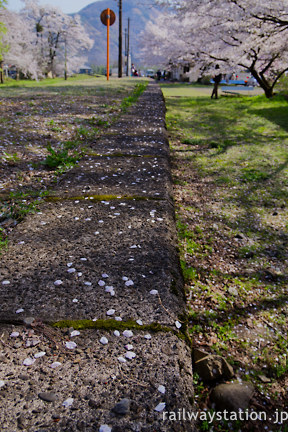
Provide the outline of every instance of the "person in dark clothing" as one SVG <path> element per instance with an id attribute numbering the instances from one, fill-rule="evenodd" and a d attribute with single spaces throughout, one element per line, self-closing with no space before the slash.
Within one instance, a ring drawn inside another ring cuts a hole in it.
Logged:
<path id="1" fill-rule="evenodd" d="M 220 68 L 218 64 L 215 67 L 215 74 L 213 78 L 214 84 L 213 90 L 211 96 L 211 98 L 212 100 L 214 95 L 215 99 L 218 99 L 218 91 L 219 83 L 220 83 L 222 79 L 222 74 L 218 72 Z"/>

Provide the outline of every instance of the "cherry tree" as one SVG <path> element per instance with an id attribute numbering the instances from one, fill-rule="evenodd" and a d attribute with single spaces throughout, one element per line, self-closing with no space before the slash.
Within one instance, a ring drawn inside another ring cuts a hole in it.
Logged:
<path id="1" fill-rule="evenodd" d="M 38 78 L 39 72 L 37 63 L 34 36 L 31 32 L 28 23 L 19 14 L 10 11 L 6 9 L 3 13 L 2 18 L 3 21 L 7 30 L 3 36 L 3 42 L 5 46 L 5 52 L 3 52 L 3 59 L 5 63 L 10 64 L 16 67 L 17 71 L 21 71 L 25 76 L 29 77 Z"/>
<path id="2" fill-rule="evenodd" d="M 65 75 L 71 66 L 78 67 L 83 60 L 81 54 L 85 55 L 89 49 L 93 47 L 93 42 L 86 33 L 84 28 L 81 23 L 79 16 L 69 16 L 61 12 L 61 10 L 50 5 L 43 7 L 38 4 L 37 0 L 24 0 L 25 6 L 20 14 L 26 19 L 30 26 L 31 31 L 35 37 L 35 44 L 37 51 L 37 59 L 39 68 L 44 71 L 45 75 L 53 77 L 60 74 L 60 69 L 65 70 Z"/>
<path id="3" fill-rule="evenodd" d="M 2 83 L 4 82 L 3 67 L 4 62 L 3 59 L 3 53 L 7 50 L 5 42 L 3 44 L 3 35 L 5 34 L 6 30 L 5 24 L 2 21 L 3 14 L 5 10 L 4 5 L 7 2 L 4 0 L 0 0 L 0 82 Z"/>
<path id="4" fill-rule="evenodd" d="M 166 52 L 167 60 L 174 61 L 182 58 L 201 65 L 204 69 L 208 70 L 218 63 L 222 66 L 222 71 L 230 72 L 240 67 L 249 70 L 252 75 L 263 89 L 267 97 L 272 97 L 274 87 L 278 80 L 288 69 L 288 46 L 287 41 L 288 19 L 288 0 L 272 0 L 266 3 L 259 0 L 174 0 L 168 2 L 170 9 L 162 13 L 161 20 L 157 19 L 157 25 L 150 27 L 150 34 L 146 36 L 147 50 L 154 51 L 158 40 L 161 45 L 162 56 Z M 165 41 L 162 37 L 166 30 L 169 34 L 169 38 Z"/>

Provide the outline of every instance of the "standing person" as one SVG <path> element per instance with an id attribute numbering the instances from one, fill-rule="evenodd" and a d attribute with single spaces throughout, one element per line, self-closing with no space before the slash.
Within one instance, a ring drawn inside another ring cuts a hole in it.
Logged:
<path id="1" fill-rule="evenodd" d="M 135 73 L 135 69 L 136 70 L 134 65 L 132 62 L 131 69 L 131 74 L 133 77 Z"/>
<path id="2" fill-rule="evenodd" d="M 219 70 L 220 68 L 221 67 L 217 64 L 215 67 L 215 74 L 213 78 L 214 84 L 213 90 L 211 96 L 211 98 L 212 100 L 214 95 L 216 100 L 217 98 L 218 100 L 218 89 L 219 83 L 220 83 L 222 79 L 222 75 Z"/>

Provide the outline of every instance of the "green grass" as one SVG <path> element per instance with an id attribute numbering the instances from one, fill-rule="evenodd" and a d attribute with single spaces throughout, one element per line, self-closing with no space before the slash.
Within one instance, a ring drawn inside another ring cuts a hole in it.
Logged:
<path id="1" fill-rule="evenodd" d="M 216 101 L 210 99 L 211 88 L 206 88 L 184 84 L 164 84 L 162 88 L 166 102 L 167 112 L 166 121 L 170 138 L 175 196 L 177 226 L 181 266 L 184 278 L 189 311 L 189 332 L 195 344 L 206 345 L 208 352 L 217 353 L 235 361 L 247 362 L 247 368 L 242 378 L 253 381 L 256 386 L 259 382 L 258 375 L 264 372 L 274 381 L 283 379 L 288 373 L 287 355 L 288 351 L 287 332 L 287 299 L 288 267 L 287 263 L 288 217 L 288 99 L 280 95 L 268 100 L 263 95 L 247 96 L 222 96 Z M 246 321 L 251 318 L 251 331 L 257 337 L 259 329 L 263 329 L 263 340 L 257 338 L 257 343 L 242 336 L 241 329 L 250 330 Z M 272 398 L 276 395 L 263 383 L 266 393 Z M 222 430 L 218 424 L 214 432 Z M 265 349 L 266 338 L 270 342 Z"/>

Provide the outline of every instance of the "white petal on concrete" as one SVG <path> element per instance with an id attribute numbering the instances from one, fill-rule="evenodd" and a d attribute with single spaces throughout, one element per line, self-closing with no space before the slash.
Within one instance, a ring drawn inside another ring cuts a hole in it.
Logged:
<path id="1" fill-rule="evenodd" d="M 115 314 L 115 309 L 109 309 L 106 313 L 107 316 L 111 316 Z"/>
<path id="2" fill-rule="evenodd" d="M 115 336 L 118 337 L 120 336 L 120 332 L 117 330 L 115 330 L 114 333 Z"/>
<path id="3" fill-rule="evenodd" d="M 37 359 L 27 358 L 23 361 L 23 365 L 28 366 L 32 365 L 36 360 Z"/>
<path id="4" fill-rule="evenodd" d="M 157 295 L 158 294 L 158 290 L 154 289 L 150 291 L 150 294 L 153 295 Z"/>
<path id="5" fill-rule="evenodd" d="M 177 322 L 176 320 L 175 325 L 177 328 L 178 329 L 179 329 L 183 326 L 182 325 L 178 320 Z"/>
<path id="6" fill-rule="evenodd" d="M 125 357 L 131 360 L 132 359 L 136 357 L 136 353 L 135 353 L 132 351 L 128 351 L 127 353 L 126 351 Z"/>
<path id="7" fill-rule="evenodd" d="M 113 429 L 109 426 L 105 424 L 106 425 L 101 425 L 99 429 L 99 432 L 111 432 L 112 430 Z"/>
<path id="8" fill-rule="evenodd" d="M 19 336 L 19 332 L 15 331 L 11 333 L 10 336 L 10 337 L 15 338 L 13 337 L 18 337 Z"/>
<path id="9" fill-rule="evenodd" d="M 16 314 L 23 313 L 24 311 L 24 309 L 22 308 L 20 308 L 16 310 Z"/>
<path id="10" fill-rule="evenodd" d="M 125 330 L 123 333 L 124 336 L 129 338 L 133 336 L 133 332 L 130 330 Z"/>
<path id="11" fill-rule="evenodd" d="M 157 406 L 156 406 L 154 410 L 158 412 L 162 412 L 165 408 L 166 407 L 166 403 L 164 402 L 159 403 Z"/>
<path id="12" fill-rule="evenodd" d="M 107 338 L 103 336 L 102 338 L 101 336 L 100 343 L 104 345 L 108 344 L 108 339 Z"/>
<path id="13" fill-rule="evenodd" d="M 53 362 L 50 366 L 51 368 L 56 369 L 57 367 L 61 366 L 61 363 L 59 362 Z"/>
<path id="14" fill-rule="evenodd" d="M 56 280 L 54 283 L 54 285 L 58 286 L 64 283 L 63 282 L 62 280 Z"/>
<path id="15" fill-rule="evenodd" d="M 71 332 L 70 337 L 74 337 L 80 335 L 80 332 L 77 330 L 75 330 Z"/>
<path id="16" fill-rule="evenodd" d="M 160 393 L 165 394 L 166 390 L 165 386 L 161 385 L 159 385 L 158 390 Z"/>
<path id="17" fill-rule="evenodd" d="M 120 356 L 120 357 L 117 358 L 120 363 L 126 363 L 127 361 L 125 358 Z"/>
<path id="18" fill-rule="evenodd" d="M 46 355 L 46 352 L 42 351 L 37 353 L 33 356 L 37 359 L 38 358 L 40 358 Z"/>
<path id="19" fill-rule="evenodd" d="M 74 342 L 69 341 L 65 343 L 66 348 L 71 349 L 75 349 L 77 346 L 78 345 Z"/>
<path id="20" fill-rule="evenodd" d="M 62 405 L 67 408 L 68 407 L 72 406 L 72 405 L 74 401 L 74 400 L 73 398 L 69 398 L 65 400 Z"/>

